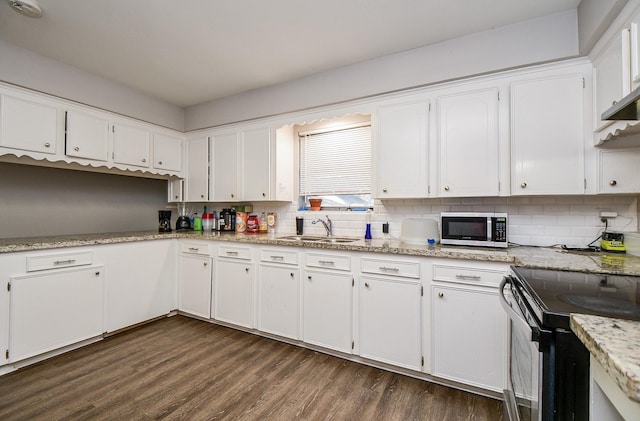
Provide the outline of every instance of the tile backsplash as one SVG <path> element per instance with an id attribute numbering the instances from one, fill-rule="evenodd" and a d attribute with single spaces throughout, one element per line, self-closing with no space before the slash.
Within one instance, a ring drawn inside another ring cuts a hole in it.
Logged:
<path id="1" fill-rule="evenodd" d="M 437 199 L 388 200 L 382 201 L 376 200 L 371 218 L 373 238 L 382 237 L 382 224 L 388 221 L 390 225 L 390 235 L 397 238 L 401 232 L 402 219 L 409 217 L 419 217 L 439 219 L 440 212 L 455 211 L 484 212 L 507 212 L 509 216 L 509 242 L 522 245 L 547 246 L 558 244 L 583 247 L 598 238 L 604 227 L 599 215 L 601 211 L 617 212 L 618 216 L 609 220 L 609 230 L 621 232 L 638 232 L 638 198 L 634 196 L 547 196 L 543 197 L 509 197 Z M 325 231 L 321 224 L 312 224 L 312 220 L 329 216 L 333 222 L 334 235 L 364 237 L 366 216 L 364 212 L 298 211 L 295 203 L 283 205 L 270 203 L 268 204 L 254 204 L 254 213 L 273 211 L 278 213 L 278 233 L 286 234 L 295 232 L 295 216 L 304 216 L 304 234 L 313 234 L 324 235 Z"/>

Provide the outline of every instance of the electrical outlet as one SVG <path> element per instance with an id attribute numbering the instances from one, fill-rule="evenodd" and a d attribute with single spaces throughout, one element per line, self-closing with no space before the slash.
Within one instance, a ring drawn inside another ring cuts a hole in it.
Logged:
<path id="1" fill-rule="evenodd" d="M 600 211 L 600 218 L 607 219 L 611 218 L 615 218 L 619 215 L 618 214 L 617 212 L 604 211 Z"/>

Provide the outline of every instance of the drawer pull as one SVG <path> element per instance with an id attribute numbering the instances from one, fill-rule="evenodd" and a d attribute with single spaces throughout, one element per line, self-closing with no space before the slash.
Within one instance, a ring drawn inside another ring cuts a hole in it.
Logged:
<path id="1" fill-rule="evenodd" d="M 284 261 L 284 256 L 271 255 L 271 257 L 270 255 L 271 260 L 276 261 Z"/>
<path id="2" fill-rule="evenodd" d="M 226 254 L 229 256 L 238 256 L 238 252 L 234 251 L 226 251 Z"/>
<path id="3" fill-rule="evenodd" d="M 76 260 L 74 259 L 69 259 L 67 260 L 58 260 L 54 261 L 55 266 L 56 265 L 71 264 L 75 263 Z"/>
<path id="4" fill-rule="evenodd" d="M 196 247 L 189 247 L 189 251 L 196 252 L 200 249 Z"/>
<path id="5" fill-rule="evenodd" d="M 324 260 L 319 260 L 319 264 L 329 266 L 334 266 L 335 264 L 335 262 L 334 261 Z"/>
<path id="6" fill-rule="evenodd" d="M 469 275 L 457 274 L 456 277 L 456 279 L 469 280 L 481 280 L 481 276 L 477 275 Z"/>
<path id="7" fill-rule="evenodd" d="M 396 267 L 389 267 L 381 266 L 378 268 L 382 271 L 389 272 L 394 272 L 396 273 L 400 271 L 400 269 Z"/>

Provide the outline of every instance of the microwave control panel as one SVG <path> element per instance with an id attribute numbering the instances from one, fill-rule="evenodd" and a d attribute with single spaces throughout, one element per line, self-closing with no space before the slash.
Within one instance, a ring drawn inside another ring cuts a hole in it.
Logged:
<path id="1" fill-rule="evenodd" d="M 493 226 L 493 241 L 502 242 L 507 242 L 507 219 L 503 217 L 494 217 L 492 222 Z"/>

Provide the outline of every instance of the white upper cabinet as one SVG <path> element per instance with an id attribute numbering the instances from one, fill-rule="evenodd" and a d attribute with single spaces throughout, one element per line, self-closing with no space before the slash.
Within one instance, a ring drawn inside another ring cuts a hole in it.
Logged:
<path id="1" fill-rule="evenodd" d="M 378 110 L 378 126 L 374 160 L 376 168 L 376 197 L 382 199 L 428 197 L 427 165 L 428 159 L 428 128 L 430 104 L 426 99 L 417 101 L 383 105 Z"/>
<path id="2" fill-rule="evenodd" d="M 490 88 L 480 90 L 456 93 L 437 97 L 437 137 L 440 154 L 440 179 L 438 195 L 458 197 L 477 196 L 497 196 L 499 192 L 498 141 L 498 88 Z"/>
<path id="3" fill-rule="evenodd" d="M 209 138 L 205 136 L 193 138 L 186 140 L 186 155 L 187 159 L 186 178 L 184 185 L 184 201 L 191 202 L 200 202 L 209 200 Z"/>
<path id="4" fill-rule="evenodd" d="M 148 129 L 131 125 L 121 124 L 114 124 L 113 151 L 113 159 L 114 163 L 134 166 L 139 167 L 149 167 L 150 159 L 150 144 L 151 134 Z"/>
<path id="5" fill-rule="evenodd" d="M 640 12 L 632 18 L 630 29 L 630 55 L 631 77 L 632 90 L 640 86 Z"/>
<path id="6" fill-rule="evenodd" d="M 238 161 L 238 136 L 236 132 L 234 132 L 215 135 L 211 137 L 212 157 L 212 183 L 213 187 L 211 200 L 215 202 L 231 202 L 239 200 Z"/>
<path id="7" fill-rule="evenodd" d="M 58 136 L 59 123 L 58 118 L 58 109 L 55 104 L 44 101 L 39 101 L 36 97 L 28 96 L 11 96 L 4 94 L 0 96 L 0 147 L 50 154 L 55 154 Z"/>
<path id="8" fill-rule="evenodd" d="M 176 172 L 182 171 L 182 156 L 183 142 L 180 136 L 164 134 L 165 133 L 153 133 L 153 168 Z"/>
<path id="9" fill-rule="evenodd" d="M 66 110 L 66 119 L 65 154 L 68 156 L 106 162 L 108 159 L 109 137 L 109 121 L 101 115 L 79 110 Z"/>
<path id="10" fill-rule="evenodd" d="M 640 167 L 640 148 L 632 148 L 630 149 L 604 149 L 599 151 L 598 193 L 640 193 L 640 178 L 637 171 Z"/>
<path id="11" fill-rule="evenodd" d="M 254 129 L 246 130 L 241 132 L 241 139 L 242 143 L 241 152 L 242 176 L 242 200 L 267 200 L 270 196 L 270 167 L 271 159 L 270 155 L 271 151 L 270 144 L 270 127 L 260 127 Z"/>
<path id="12" fill-rule="evenodd" d="M 511 149 L 512 154 L 511 195 L 580 194 L 584 193 L 585 186 L 584 169 L 584 78 L 582 74 L 574 73 L 570 74 L 541 77 L 537 79 L 518 81 L 511 84 Z"/>

